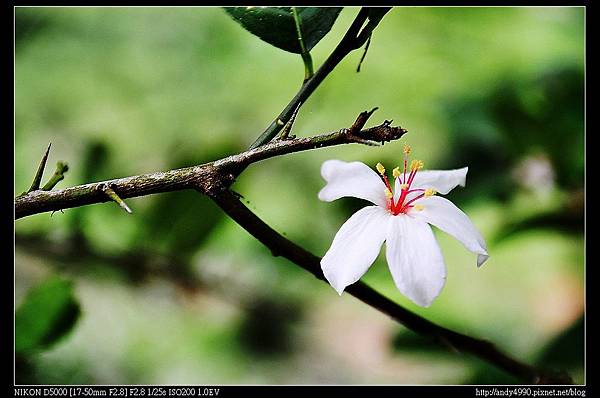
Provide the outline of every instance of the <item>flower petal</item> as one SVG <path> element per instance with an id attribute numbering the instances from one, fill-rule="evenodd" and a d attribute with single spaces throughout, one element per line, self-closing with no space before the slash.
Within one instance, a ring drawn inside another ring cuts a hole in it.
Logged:
<path id="1" fill-rule="evenodd" d="M 478 254 L 477 265 L 481 266 L 489 257 L 484 239 L 472 223 L 466 214 L 447 199 L 437 196 L 433 196 L 414 202 L 424 206 L 423 210 L 419 211 L 410 210 L 410 216 L 433 225 L 457 239 L 469 250 Z"/>
<path id="2" fill-rule="evenodd" d="M 378 256 L 386 234 L 387 219 L 392 216 L 385 210 L 377 206 L 368 206 L 356 212 L 345 222 L 335 236 L 330 248 L 321 260 L 321 266 L 325 277 L 334 289 L 341 295 L 345 287 L 357 281 L 368 269 Z"/>
<path id="3" fill-rule="evenodd" d="M 430 226 L 426 223 L 406 215 L 392 216 L 389 222 L 386 244 L 386 256 L 390 270 L 395 283 L 400 292 L 422 307 L 428 307 L 441 291 L 445 283 L 446 275 L 446 269 L 441 252 Z"/>
<path id="4" fill-rule="evenodd" d="M 468 166 L 460 169 L 446 170 L 426 170 L 417 172 L 411 185 L 411 189 L 420 188 L 425 189 L 430 188 L 442 194 L 446 194 L 459 185 L 464 187 L 466 183 L 466 177 L 468 170 Z"/>
<path id="5" fill-rule="evenodd" d="M 387 188 L 379 176 L 370 168 L 362 162 L 346 162 L 338 160 L 329 160 L 324 162 L 321 168 L 321 175 L 327 182 L 326 186 L 319 192 L 318 196 L 320 200 L 329 202 L 344 197 L 354 197 L 367 200 L 386 209 L 387 203 L 387 199 L 385 193 Z"/>

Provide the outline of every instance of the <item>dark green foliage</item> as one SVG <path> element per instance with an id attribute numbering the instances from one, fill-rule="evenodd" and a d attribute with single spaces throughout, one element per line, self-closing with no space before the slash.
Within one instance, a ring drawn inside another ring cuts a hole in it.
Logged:
<path id="1" fill-rule="evenodd" d="M 515 384 L 522 384 L 523 381 L 485 362 L 478 360 L 472 360 L 475 371 L 471 379 L 466 380 L 463 384 L 472 384 L 476 385 L 481 384 L 508 384 L 506 385 Z"/>
<path id="2" fill-rule="evenodd" d="M 581 366 L 584 362 L 584 354 L 585 350 L 584 343 L 585 339 L 584 326 L 584 318 L 580 317 L 569 327 L 563 331 L 548 344 L 537 359 L 536 363 L 540 366 L 549 368 L 562 369 Z"/>
<path id="3" fill-rule="evenodd" d="M 404 330 L 400 333 L 396 334 L 392 342 L 392 349 L 399 355 L 415 355 L 419 356 L 426 355 L 436 358 L 446 357 L 455 361 L 465 361 L 475 370 L 470 379 L 465 381 L 466 384 L 517 384 L 521 381 L 515 377 L 489 364 L 469 355 L 459 355 L 450 348 L 432 339 L 415 333 L 409 330 Z"/>
<path id="4" fill-rule="evenodd" d="M 454 352 L 447 347 L 437 342 L 433 339 L 417 334 L 410 330 L 406 329 L 396 335 L 392 341 L 392 349 L 398 352 L 409 353 L 444 355 L 454 355 Z"/>
<path id="5" fill-rule="evenodd" d="M 537 154 L 547 156 L 556 175 L 556 182 L 564 188 L 577 189 L 583 187 L 583 75 L 578 67 L 564 67 L 550 70 L 532 80 L 502 79 L 492 90 L 462 101 L 450 100 L 446 109 L 451 126 L 452 146 L 449 157 L 442 168 L 451 168 L 469 165 L 468 190 L 469 197 L 490 197 L 501 200 L 507 200 L 514 190 L 514 181 L 511 175 L 511 169 L 526 156 Z M 454 198 L 459 204 L 467 193 L 461 189 L 452 193 Z"/>
<path id="6" fill-rule="evenodd" d="M 291 7 L 226 7 L 225 11 L 248 31 L 270 44 L 286 51 L 300 54 L 302 52 L 299 42 Z M 301 22 L 304 44 L 308 52 L 329 32 L 342 8 L 338 7 L 297 7 L 296 10 Z"/>
<path id="7" fill-rule="evenodd" d="M 27 8 L 23 8 L 14 13 L 15 23 L 15 49 L 17 50 L 21 48 L 20 44 L 44 32 L 48 28 L 51 23 L 51 19 L 44 14 L 35 11 L 27 10 Z"/>
<path id="8" fill-rule="evenodd" d="M 520 155 L 533 149 L 540 148 L 549 155 L 556 172 L 558 183 L 569 188 L 577 188 L 583 185 L 583 148 L 584 77 L 580 69 L 575 67 L 565 67 L 565 68 L 550 70 L 536 79 L 521 84 L 510 82 L 499 86 L 491 99 L 491 114 L 501 127 L 506 138 L 515 155 Z"/>
<path id="9" fill-rule="evenodd" d="M 254 355 L 263 356 L 276 356 L 289 354 L 293 349 L 294 341 L 293 330 L 292 326 L 300 321 L 302 316 L 301 307 L 297 304 L 292 302 L 282 301 L 276 301 L 270 298 L 259 298 L 249 305 L 246 315 L 241 323 L 239 333 L 240 341 L 243 347 Z"/>
<path id="10" fill-rule="evenodd" d="M 73 293 L 72 282 L 58 277 L 53 277 L 30 290 L 15 314 L 15 351 L 19 354 L 32 353 L 49 347 L 58 342 L 71 331 L 80 315 L 80 307 Z"/>

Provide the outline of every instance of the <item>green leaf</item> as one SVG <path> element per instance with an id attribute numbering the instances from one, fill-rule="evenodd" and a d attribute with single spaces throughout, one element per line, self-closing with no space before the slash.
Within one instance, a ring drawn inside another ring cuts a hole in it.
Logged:
<path id="1" fill-rule="evenodd" d="M 301 54 L 302 50 L 299 42 L 291 7 L 223 7 L 227 13 L 247 30 L 268 43 L 274 46 L 289 52 Z M 330 30 L 343 7 L 296 7 L 302 28 L 302 34 L 306 51 L 310 51 Z"/>
<path id="2" fill-rule="evenodd" d="M 77 320 L 81 311 L 78 303 L 74 296 L 72 282 L 58 277 L 52 277 L 29 291 L 15 314 L 15 350 L 17 354 L 27 354 L 47 348 L 57 342 L 71 331 Z"/>

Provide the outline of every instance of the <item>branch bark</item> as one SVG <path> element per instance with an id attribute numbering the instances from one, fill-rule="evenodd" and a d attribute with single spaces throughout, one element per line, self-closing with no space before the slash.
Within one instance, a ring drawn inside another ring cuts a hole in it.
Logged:
<path id="1" fill-rule="evenodd" d="M 351 143 L 375 144 L 399 139 L 407 131 L 399 127 L 391 126 L 391 122 L 386 121 L 380 125 L 366 129 L 362 129 L 366 121 L 364 117 L 365 113 L 371 114 L 372 112 L 362 112 L 359 116 L 361 120 L 360 127 L 356 129 L 357 119 L 352 128 L 306 138 L 278 140 L 262 146 L 206 164 L 173 170 L 140 175 L 86 184 L 60 190 L 52 191 L 35 190 L 15 198 L 15 219 L 35 214 L 106 202 L 112 200 L 105 192 L 108 187 L 122 199 L 178 190 L 195 189 L 200 186 L 209 190 L 213 184 L 226 182 L 229 187 L 241 170 L 253 163 L 280 155 L 330 146 Z"/>
<path id="2" fill-rule="evenodd" d="M 436 324 L 402 307 L 376 291 L 366 284 L 360 281 L 347 287 L 345 291 L 366 304 L 389 316 L 394 320 L 417 333 L 435 340 L 458 351 L 469 353 L 529 383 L 540 384 L 573 384 L 572 380 L 566 373 L 537 368 L 511 357 L 497 348 L 490 342 L 459 333 Z M 200 188 L 200 192 L 209 196 L 222 208 L 224 212 L 255 238 L 269 248 L 274 256 L 281 256 L 291 261 L 312 274 L 317 278 L 327 283 L 322 273 L 320 265 L 321 258 L 316 256 L 282 236 L 270 227 L 250 210 L 230 191 L 224 186 L 215 185 L 211 190 L 205 191 Z"/>

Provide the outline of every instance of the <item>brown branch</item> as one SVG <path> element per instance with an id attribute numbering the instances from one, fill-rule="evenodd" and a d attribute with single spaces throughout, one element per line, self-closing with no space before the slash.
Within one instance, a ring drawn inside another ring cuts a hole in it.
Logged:
<path id="1" fill-rule="evenodd" d="M 106 193 L 107 186 L 122 199 L 178 190 L 195 189 L 200 185 L 208 189 L 214 184 L 226 181 L 230 186 L 238 173 L 250 164 L 273 157 L 296 152 L 336 145 L 354 143 L 370 144 L 395 140 L 399 139 L 407 131 L 399 127 L 390 126 L 390 122 L 386 121 L 381 125 L 358 131 L 353 128 L 311 137 L 296 139 L 277 140 L 266 145 L 209 163 L 185 168 L 122 178 L 86 184 L 60 190 L 50 191 L 36 190 L 15 198 L 15 219 L 35 214 L 106 202 L 112 200 Z M 364 111 L 359 117 L 364 119 Z"/>
<path id="2" fill-rule="evenodd" d="M 573 384 L 571 378 L 565 373 L 536 368 L 511 357 L 497 348 L 490 342 L 459 333 L 436 324 L 402 307 L 376 291 L 364 283 L 360 281 L 346 288 L 347 292 L 368 305 L 389 316 L 401 324 L 417 333 L 435 340 L 458 351 L 469 353 L 529 383 L 542 384 Z M 224 185 L 214 185 L 209 191 L 199 188 L 200 192 L 209 196 L 222 208 L 224 212 L 255 238 L 269 248 L 274 256 L 282 256 L 311 273 L 319 279 L 326 282 L 321 270 L 320 264 L 321 258 L 316 256 L 282 236 L 270 227 L 250 210 Z"/>

